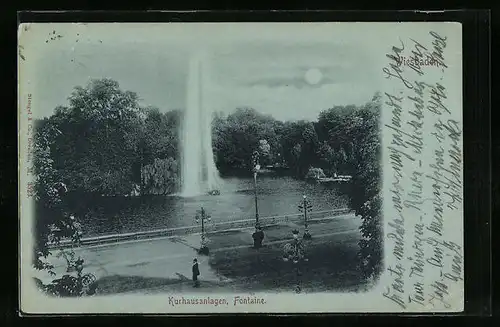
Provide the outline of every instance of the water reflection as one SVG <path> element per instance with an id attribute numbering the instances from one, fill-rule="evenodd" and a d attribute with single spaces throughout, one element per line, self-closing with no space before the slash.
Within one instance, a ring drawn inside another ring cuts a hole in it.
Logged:
<path id="1" fill-rule="evenodd" d="M 255 216 L 253 178 L 224 178 L 221 194 L 217 196 L 205 195 L 195 197 L 165 196 L 121 197 L 95 198 L 86 197 L 75 203 L 80 209 L 86 236 L 90 236 L 114 233 L 122 233 L 194 225 L 194 218 L 197 210 L 203 206 L 212 217 L 213 222 L 246 219 L 253 219 Z M 345 197 L 340 195 L 338 190 L 321 185 L 300 181 L 287 177 L 259 176 L 258 181 L 259 213 L 261 217 L 298 213 L 297 206 L 302 199 L 302 195 L 306 194 L 311 200 L 314 206 L 313 211 L 329 210 L 346 206 Z"/>

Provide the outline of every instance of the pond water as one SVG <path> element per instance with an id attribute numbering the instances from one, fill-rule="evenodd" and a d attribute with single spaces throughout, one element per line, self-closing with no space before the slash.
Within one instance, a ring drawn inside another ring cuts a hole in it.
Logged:
<path id="1" fill-rule="evenodd" d="M 81 197 L 72 205 L 77 205 L 81 210 L 80 220 L 83 226 L 85 236 L 92 236 L 119 233 L 124 233 L 195 225 L 195 214 L 202 206 L 211 217 L 213 222 L 218 222 L 245 219 L 253 219 L 255 215 L 254 183 L 253 178 L 239 178 L 233 177 L 224 179 L 220 191 L 220 195 L 203 195 L 195 197 L 181 197 L 177 195 L 128 197 Z M 312 211 L 329 210 L 346 207 L 346 199 L 334 188 L 298 180 L 288 177 L 268 175 L 260 175 L 257 180 L 259 216 L 261 217 L 299 213 L 297 206 L 302 200 L 303 195 L 307 196 L 313 206 Z"/>

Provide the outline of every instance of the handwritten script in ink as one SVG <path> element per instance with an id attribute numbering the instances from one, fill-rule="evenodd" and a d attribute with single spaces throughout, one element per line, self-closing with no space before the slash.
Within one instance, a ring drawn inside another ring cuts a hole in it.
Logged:
<path id="1" fill-rule="evenodd" d="M 385 199 L 390 205 L 390 215 L 386 215 L 386 272 L 390 279 L 382 294 L 385 299 L 394 303 L 404 310 L 443 310 L 452 309 L 458 293 L 463 287 L 463 254 L 461 234 L 453 232 L 462 224 L 462 203 L 463 199 L 462 170 L 462 136 L 461 107 L 457 108 L 450 100 L 458 94 L 450 94 L 446 78 L 448 69 L 447 54 L 448 36 L 431 31 L 422 40 L 400 39 L 386 55 L 387 63 L 382 72 L 385 78 L 390 80 L 393 92 L 385 92 L 384 131 L 386 157 L 389 161 L 389 167 L 386 171 L 386 188 L 390 190 Z M 411 58 L 406 64 L 401 66 L 402 58 Z M 419 65 L 430 60 L 437 65 Z"/>

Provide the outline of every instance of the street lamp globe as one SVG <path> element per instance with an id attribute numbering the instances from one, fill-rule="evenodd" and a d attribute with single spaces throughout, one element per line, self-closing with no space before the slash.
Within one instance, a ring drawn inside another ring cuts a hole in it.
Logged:
<path id="1" fill-rule="evenodd" d="M 306 195 L 303 195 L 303 199 L 306 199 Z"/>

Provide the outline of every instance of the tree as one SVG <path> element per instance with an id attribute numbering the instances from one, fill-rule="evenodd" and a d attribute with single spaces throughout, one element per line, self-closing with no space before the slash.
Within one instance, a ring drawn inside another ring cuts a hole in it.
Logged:
<path id="1" fill-rule="evenodd" d="M 67 187 L 61 180 L 60 176 L 53 166 L 53 161 L 51 157 L 51 140 L 62 132 L 48 120 L 38 121 L 35 127 L 34 144 L 35 191 L 34 195 L 35 207 L 35 226 L 33 254 L 33 265 L 35 269 L 48 271 L 50 275 L 57 276 L 53 266 L 47 259 L 52 253 L 50 245 L 59 248 L 58 255 L 66 258 L 67 268 L 67 273 L 47 284 L 43 284 L 40 280 L 36 280 L 40 288 L 47 293 L 58 296 L 75 296 L 90 295 L 94 293 L 96 288 L 95 276 L 83 273 L 83 260 L 75 257 L 75 253 L 72 248 L 79 245 L 82 232 L 79 222 L 74 215 L 70 213 L 65 205 L 65 198 L 67 191 Z M 68 239 L 72 247 L 66 249 L 61 247 L 61 242 Z M 69 274 L 71 272 L 76 272 L 76 276 Z"/>
<path id="2" fill-rule="evenodd" d="M 319 145 L 319 139 L 313 124 L 311 122 L 303 121 L 299 121 L 297 122 L 286 122 L 281 130 L 282 132 L 280 140 L 284 159 L 297 177 L 302 178 L 306 175 L 310 167 L 314 166 L 318 162 L 317 155 L 317 148 Z"/>
<path id="3" fill-rule="evenodd" d="M 142 194 L 167 194 L 175 192 L 178 188 L 179 174 L 180 169 L 179 164 L 179 133 L 180 113 L 178 110 L 161 113 L 158 108 L 149 107 L 142 110 L 144 119 L 142 122 L 142 130 L 138 137 L 139 141 L 141 184 L 141 190 Z"/>
<path id="4" fill-rule="evenodd" d="M 348 197 L 350 206 L 362 220 L 361 230 L 362 238 L 359 243 L 360 248 L 359 255 L 362 271 L 366 277 L 376 277 L 381 270 L 382 250 L 381 202 L 380 155 L 380 126 L 381 96 L 378 91 L 369 103 L 363 106 L 337 106 L 321 112 L 315 125 L 320 144 L 317 148 L 318 165 L 330 174 L 336 171 L 353 176 L 349 184 L 344 184 L 340 187 Z"/>
<path id="5" fill-rule="evenodd" d="M 262 165 L 266 165 L 271 163 L 271 148 L 267 140 L 264 139 L 259 141 L 259 158 L 260 162 Z"/>
<path id="6" fill-rule="evenodd" d="M 346 192 L 349 196 L 351 206 L 362 219 L 361 231 L 363 237 L 359 244 L 360 248 L 359 256 L 362 270 L 366 277 L 377 277 L 381 270 L 382 260 L 382 243 L 381 208 L 382 204 L 381 193 L 380 154 L 381 149 L 380 134 L 380 112 L 381 108 L 380 97 L 375 96 L 373 100 L 358 110 L 351 121 L 349 132 L 353 144 L 358 145 L 351 148 L 351 154 L 349 159 L 353 168 L 353 177 Z"/>
<path id="7" fill-rule="evenodd" d="M 62 181 L 68 186 L 68 190 L 95 193 L 107 195 L 126 194 L 132 190 L 135 183 L 140 183 L 140 174 L 134 170 L 135 165 L 140 159 L 138 136 L 141 130 L 139 115 L 138 97 L 135 93 L 121 90 L 117 82 L 109 79 L 91 80 L 86 87 L 76 87 L 69 99 L 70 107 L 57 107 L 53 116 L 48 119 L 62 132 L 56 135 L 51 150 L 54 168 L 60 172 Z"/>
<path id="8" fill-rule="evenodd" d="M 216 164 L 219 170 L 224 173 L 233 170 L 242 170 L 250 172 L 252 165 L 252 152 L 261 150 L 265 151 L 265 155 L 261 159 L 268 163 L 272 162 L 278 155 L 280 151 L 278 136 L 276 132 L 279 124 L 276 120 L 269 116 L 262 115 L 255 110 L 250 108 L 241 108 L 226 117 L 217 114 L 213 121 L 213 132 L 214 137 L 213 146 L 216 160 Z M 265 141 L 266 145 L 261 141 Z"/>
<path id="9" fill-rule="evenodd" d="M 142 174 L 144 191 L 150 194 L 169 194 L 174 192 L 178 186 L 177 181 L 179 180 L 178 169 L 178 165 L 174 158 L 169 157 L 164 159 L 155 158 L 153 163 L 143 167 Z"/>
<path id="10" fill-rule="evenodd" d="M 323 169 L 328 175 L 332 175 L 336 170 L 338 162 L 336 159 L 336 155 L 334 151 L 328 143 L 327 141 L 322 141 L 318 146 L 316 155 L 318 159 L 318 167 Z"/>

